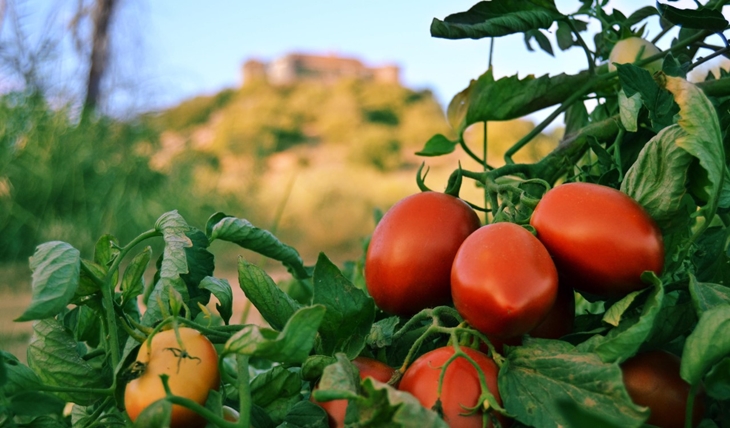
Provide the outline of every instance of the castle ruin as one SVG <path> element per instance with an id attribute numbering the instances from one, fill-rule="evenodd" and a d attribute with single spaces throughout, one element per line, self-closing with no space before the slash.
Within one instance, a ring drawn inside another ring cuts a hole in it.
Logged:
<path id="1" fill-rule="evenodd" d="M 367 67 L 359 59 L 342 57 L 333 54 L 327 55 L 318 55 L 295 53 L 291 53 L 267 63 L 255 59 L 251 59 L 242 64 L 243 84 L 264 80 L 274 85 L 285 85 L 303 81 L 317 81 L 327 83 L 333 83 L 341 79 L 350 78 L 386 83 L 398 84 L 400 71 L 398 65 L 390 64 L 377 67 Z"/>

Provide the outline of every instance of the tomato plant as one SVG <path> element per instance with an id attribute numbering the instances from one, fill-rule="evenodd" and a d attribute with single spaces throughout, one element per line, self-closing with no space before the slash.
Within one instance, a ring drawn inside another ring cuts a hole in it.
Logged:
<path id="1" fill-rule="evenodd" d="M 621 365 L 624 383 L 629 394 L 636 404 L 647 407 L 651 410 L 651 414 L 646 423 L 662 428 L 681 428 L 685 426 L 685 412 L 690 391 L 690 385 L 680 377 L 680 358 L 665 351 L 650 351 L 638 354 L 630 358 Z M 692 427 L 696 427 L 702 418 L 704 411 L 702 396 L 697 395 L 691 418 Z"/>
<path id="2" fill-rule="evenodd" d="M 400 315 L 412 315 L 422 309 L 447 304 L 450 300 L 450 281 L 451 263 L 459 247 L 466 237 L 479 227 L 480 223 L 475 211 L 458 198 L 446 194 L 434 192 L 422 192 L 402 199 L 387 211 L 374 230 L 368 248 L 365 264 L 365 278 L 369 292 L 379 307 L 389 313 Z"/>
<path id="3" fill-rule="evenodd" d="M 538 237 L 548 250 L 554 259 L 564 283 L 576 289 L 603 296 L 621 296 L 648 286 L 641 279 L 642 272 L 650 271 L 660 276 L 664 262 L 664 249 L 661 231 L 645 210 L 628 196 L 613 188 L 590 183 L 569 183 L 556 187 L 545 194 L 536 207 L 530 222 L 537 232 Z"/>
<path id="4" fill-rule="evenodd" d="M 453 262 L 451 278 L 451 287 L 455 308 L 474 328 L 491 337 L 504 338 L 519 336 L 533 329 L 544 320 L 556 300 L 558 285 L 557 271 L 546 249 L 535 237 L 522 227 L 511 223 L 495 223 L 481 228 L 468 237 L 460 247 Z"/>
<path id="5" fill-rule="evenodd" d="M 165 397 L 166 393 L 159 376 L 163 374 L 168 376 L 167 385 L 173 394 L 190 399 L 202 405 L 206 402 L 210 390 L 218 390 L 220 381 L 218 366 L 218 355 L 211 342 L 196 330 L 188 328 L 179 328 L 176 335 L 175 330 L 168 330 L 157 333 L 140 347 L 134 367 L 140 372 L 140 376 L 130 382 L 125 386 L 124 400 L 125 408 L 132 421 L 136 420 L 142 411 L 154 402 Z M 185 407 L 173 405 L 170 426 L 174 428 L 184 428 L 205 427 L 206 421 L 195 412 Z"/>
<path id="6" fill-rule="evenodd" d="M 462 352 L 473 361 L 469 361 L 463 355 L 451 360 L 455 353 L 454 347 L 442 347 L 429 352 L 421 356 L 408 367 L 401 380 L 399 389 L 411 393 L 426 408 L 437 408 L 451 428 L 483 427 L 484 421 L 489 421 L 487 426 L 494 427 L 490 420 L 492 416 L 483 412 L 480 403 L 484 401 L 482 388 L 484 384 L 497 401 L 501 405 L 497 383 L 498 367 L 488 356 L 470 348 L 463 348 Z M 479 367 L 484 376 L 484 381 L 481 380 L 475 365 Z M 505 424 L 505 419 L 500 417 L 501 424 Z"/>
<path id="7" fill-rule="evenodd" d="M 659 49 L 649 41 L 642 38 L 633 36 L 619 41 L 613 47 L 609 56 L 608 63 L 609 71 L 616 71 L 616 63 L 620 64 L 633 63 L 633 62 L 651 57 L 660 53 Z M 648 64 L 644 65 L 644 68 L 653 73 L 661 70 L 662 66 L 662 59 L 658 59 Z"/>
<path id="8" fill-rule="evenodd" d="M 364 427 L 444 427 L 509 421 L 513 426 L 542 428 L 573 427 L 639 428 L 665 415 L 679 426 L 721 427 L 730 425 L 730 189 L 729 159 L 730 89 L 728 72 L 696 77 L 705 61 L 728 54 L 724 0 L 712 0 L 684 10 L 661 2 L 626 14 L 599 1 L 577 2 L 575 10 L 560 12 L 551 1 L 491 0 L 430 23 L 433 37 L 489 40 L 498 52 L 503 35 L 522 34 L 530 51 L 536 41 L 542 55 L 575 48 L 586 59 L 585 69 L 574 74 L 499 76 L 500 64 L 490 66 L 455 95 L 445 112 L 454 132 L 431 137 L 417 154 L 425 160 L 451 153 L 458 160 L 443 192 L 429 191 L 420 169 L 415 180 L 421 192 L 405 198 L 386 212 L 359 258 L 337 264 L 324 254 L 308 264 L 297 250 L 243 218 L 215 212 L 200 229 L 188 223 L 177 210 L 163 213 L 151 228 L 126 243 L 104 234 L 89 255 L 62 241 L 41 242 L 30 259 L 33 298 L 18 322 L 34 322 L 25 365 L 8 352 L 0 352 L 0 426 L 168 426 L 183 409 L 211 426 L 272 428 L 328 425 L 328 413 L 317 404 L 348 403 L 344 424 Z M 237 267 L 238 285 L 265 322 L 238 324 L 232 284 L 216 270 L 214 251 L 226 251 L 223 242 L 280 263 L 289 275 L 278 283 L 260 266 L 240 256 Z M 503 151 L 503 159 L 489 159 L 489 131 L 478 145 L 464 137 L 469 128 L 520 118 L 544 109 L 552 109 L 539 124 Z M 176 331 L 213 342 L 219 358 L 209 365 L 196 346 L 176 337 L 154 354 L 156 341 Z M 561 142 L 539 160 L 521 156 L 551 124 Z M 659 406 L 641 400 L 638 386 L 658 385 L 659 396 L 680 391 L 674 404 Z M 367 375 L 361 358 L 371 358 L 394 368 L 394 376 Z M 142 380 L 152 401 L 124 404 Z M 148 348 L 152 352 L 142 378 L 133 379 L 138 357 L 145 362 Z M 651 349 L 665 349 L 682 358 L 671 362 Z M 631 52 L 622 40 L 656 48 Z M 226 407 L 239 409 L 238 422 L 224 418 Z M 661 57 L 661 69 L 653 74 L 643 67 Z M 165 377 L 158 377 L 157 361 L 171 363 Z M 217 367 L 221 376 L 201 375 L 203 367 Z M 610 57 L 614 46 L 628 54 L 626 58 Z M 465 185 L 476 188 L 479 196 L 466 196 Z M 696 419 L 681 422 L 686 407 Z"/>
<path id="9" fill-rule="evenodd" d="M 365 357 L 358 357 L 351 361 L 358 368 L 360 379 L 372 378 L 382 382 L 388 382 L 395 373 L 393 368 L 377 360 Z M 345 417 L 348 404 L 348 400 L 334 400 L 323 402 L 318 402 L 312 396 L 312 401 L 322 407 L 327 412 L 329 428 L 343 428 L 345 425 Z"/>

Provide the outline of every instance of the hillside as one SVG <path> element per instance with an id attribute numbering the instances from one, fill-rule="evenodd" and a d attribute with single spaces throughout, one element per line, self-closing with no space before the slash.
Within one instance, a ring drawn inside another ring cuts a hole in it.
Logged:
<path id="1" fill-rule="evenodd" d="M 470 160 L 458 154 L 437 159 L 421 158 L 414 155 L 432 135 L 439 133 L 452 136 L 441 107 L 429 91 L 415 91 L 398 85 L 357 80 L 342 80 L 334 84 L 303 82 L 285 86 L 273 86 L 261 81 L 210 96 L 194 98 L 158 115 L 154 120 L 164 131 L 161 140 L 162 148 L 150 160 L 154 169 L 190 183 L 194 193 L 202 199 L 213 193 L 240 201 L 240 211 L 231 214 L 248 218 L 260 227 L 275 228 L 280 237 L 297 248 L 311 261 L 320 250 L 337 259 L 355 256 L 360 252 L 360 238 L 367 236 L 374 226 L 373 213 L 375 209 L 385 210 L 397 200 L 416 191 L 415 172 L 423 161 L 431 168 L 427 182 L 434 190 L 442 190 L 449 174 L 461 162 L 464 167 L 470 167 Z M 500 160 L 503 148 L 517 140 L 533 126 L 529 121 L 489 124 L 490 158 Z M 539 156 L 555 143 L 554 139 L 543 138 L 533 156 Z M 477 147 L 481 146 L 482 128 L 478 127 L 466 135 Z M 481 198 L 478 189 L 467 186 L 464 191 L 465 197 Z"/>

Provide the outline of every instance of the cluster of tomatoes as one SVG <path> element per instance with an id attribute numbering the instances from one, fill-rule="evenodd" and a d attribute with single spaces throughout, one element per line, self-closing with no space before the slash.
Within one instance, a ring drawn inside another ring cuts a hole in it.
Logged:
<path id="1" fill-rule="evenodd" d="M 487 337 L 499 352 L 505 344 L 520 345 L 523 336 L 557 339 L 572 332 L 575 313 L 575 289 L 583 294 L 605 299 L 620 297 L 648 286 L 641 280 L 642 272 L 649 271 L 659 275 L 663 269 L 664 251 L 661 231 L 640 205 L 622 192 L 609 187 L 587 183 L 569 183 L 558 186 L 547 192 L 536 206 L 530 221 L 534 233 L 520 225 L 504 222 L 482 226 L 474 210 L 462 200 L 443 193 L 425 192 L 407 197 L 396 204 L 385 214 L 373 233 L 366 257 L 365 274 L 368 291 L 380 308 L 391 315 L 410 316 L 425 308 L 452 304 L 467 323 Z M 448 365 L 442 381 L 441 369 L 455 351 L 451 346 L 425 353 L 408 367 L 400 382 L 399 389 L 410 392 L 427 408 L 432 408 L 439 398 L 438 389 L 441 381 L 440 407 L 445 420 L 453 427 L 482 427 L 482 416 L 476 409 L 482 393 L 476 369 L 465 358 L 458 358 Z M 683 426 L 683 415 L 689 387 L 679 376 L 679 359 L 658 351 L 633 357 L 624 364 L 625 385 L 634 402 L 654 410 L 648 422 L 661 427 Z M 497 366 L 487 354 L 468 348 L 461 348 L 481 369 L 487 379 L 488 388 L 498 401 Z"/>

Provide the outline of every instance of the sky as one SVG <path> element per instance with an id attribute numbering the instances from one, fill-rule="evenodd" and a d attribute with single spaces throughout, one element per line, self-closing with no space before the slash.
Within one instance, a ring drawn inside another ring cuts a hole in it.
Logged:
<path id="1" fill-rule="evenodd" d="M 116 52 L 114 86 L 129 89 L 116 97 L 116 108 L 152 110 L 174 105 L 187 98 L 215 93 L 241 84 L 241 65 L 246 59 L 255 58 L 267 61 L 292 52 L 339 55 L 358 58 L 371 67 L 393 62 L 401 66 L 401 79 L 404 85 L 414 89 L 431 89 L 444 107 L 455 95 L 486 70 L 489 58 L 489 40 L 447 40 L 430 37 L 430 20 L 469 9 L 476 0 L 421 0 L 417 1 L 391 0 L 348 1 L 320 0 L 306 2 L 289 0 L 213 0 L 204 2 L 189 0 L 121 0 L 113 35 Z M 495 76 L 574 73 L 586 68 L 585 55 L 578 47 L 562 53 L 554 44 L 555 58 L 541 51 L 528 52 L 520 34 L 496 39 L 493 54 Z M 49 18 L 59 29 L 68 24 L 76 0 L 27 0 L 22 3 L 30 33 L 49 26 Z M 627 14 L 655 2 L 642 0 L 613 0 L 608 3 Z M 66 55 L 59 68 L 59 80 L 79 71 L 71 55 Z M 577 10 L 581 3 L 577 0 L 556 0 L 560 12 L 567 13 Z M 675 7 L 694 7 L 691 0 L 672 2 Z M 658 32 L 655 16 L 649 31 L 650 38 Z M 72 52 L 70 43 L 66 42 L 65 51 Z"/>

